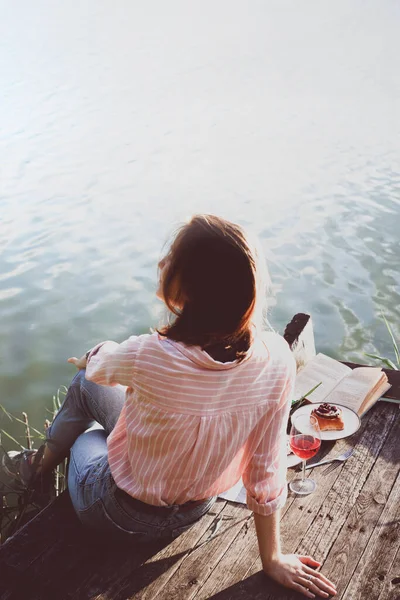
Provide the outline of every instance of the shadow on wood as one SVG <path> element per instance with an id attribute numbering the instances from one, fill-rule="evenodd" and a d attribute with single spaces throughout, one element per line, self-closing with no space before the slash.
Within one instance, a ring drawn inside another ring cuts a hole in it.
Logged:
<path id="1" fill-rule="evenodd" d="M 54 502 L 2 546 L 0 553 L 0 600 L 14 600 L 25 598 L 36 600 L 77 598 L 87 599 L 99 596 L 116 600 L 130 597 L 148 585 L 181 558 L 181 554 L 176 554 L 162 560 L 143 565 L 150 557 L 155 555 L 170 542 L 160 542 L 135 546 L 110 543 L 107 539 L 94 537 L 82 527 L 73 510 L 68 494 L 65 493 Z"/>
<path id="2" fill-rule="evenodd" d="M 304 600 L 305 596 L 296 592 L 285 588 L 268 577 L 261 571 L 209 597 L 208 600 L 278 600 Z"/>

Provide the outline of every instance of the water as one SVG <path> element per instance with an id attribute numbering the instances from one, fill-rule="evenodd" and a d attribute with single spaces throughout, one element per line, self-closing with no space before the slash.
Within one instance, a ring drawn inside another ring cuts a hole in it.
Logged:
<path id="1" fill-rule="evenodd" d="M 343 359 L 365 361 L 364 351 L 391 355 L 391 342 L 379 315 L 382 309 L 399 336 L 400 77 L 400 6 L 396 0 L 377 1 L 254 1 L 205 0 L 196 4 L 178 0 L 139 2 L 88 2 L 0 1 L 1 150 L 0 233 L 0 402 L 13 412 L 27 409 L 33 423 L 41 427 L 54 392 L 69 381 L 74 371 L 65 361 L 103 339 L 121 340 L 157 324 L 161 307 L 155 298 L 156 266 L 164 242 L 177 224 L 194 212 L 213 212 L 250 227 L 259 234 L 268 257 L 275 292 L 270 318 L 280 332 L 298 310 L 312 313 L 318 349 Z"/>

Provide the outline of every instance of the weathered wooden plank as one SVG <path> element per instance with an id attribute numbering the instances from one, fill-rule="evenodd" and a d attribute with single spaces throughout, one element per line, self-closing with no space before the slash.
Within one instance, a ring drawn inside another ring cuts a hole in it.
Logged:
<path id="1" fill-rule="evenodd" d="M 378 600 L 400 600 L 400 546 L 394 559 L 391 567 L 383 584 L 382 590 L 379 596 Z"/>
<path id="2" fill-rule="evenodd" d="M 249 511 L 244 505 L 234 504 L 228 504 L 221 513 L 224 518 L 217 536 L 206 544 L 208 545 L 193 550 L 186 559 L 173 577 L 164 588 L 161 595 L 157 595 L 153 598 L 174 598 L 174 600 L 190 600 L 197 594 L 198 590 L 213 572 L 215 566 L 220 560 L 247 519 Z"/>
<path id="3" fill-rule="evenodd" d="M 123 565 L 116 565 L 114 579 L 108 584 L 108 589 L 104 589 L 102 593 L 96 596 L 96 600 L 107 600 L 111 598 L 135 599 L 154 598 L 172 576 L 186 556 L 204 534 L 226 503 L 220 499 L 205 516 L 189 530 L 171 543 L 162 547 L 147 557 L 138 565 L 129 564 L 126 560 Z M 106 566 L 109 571 L 112 566 L 109 561 Z M 85 587 L 85 581 L 80 587 Z"/>
<path id="4" fill-rule="evenodd" d="M 111 587 L 115 579 L 120 579 L 128 567 L 129 574 L 154 552 L 159 550 L 166 542 L 139 547 L 132 553 L 132 548 L 118 547 L 109 543 L 105 547 L 104 540 L 94 537 L 82 527 L 75 515 L 69 497 L 66 493 L 40 514 L 3 545 L 0 554 L 0 599 L 5 600 L 17 600 L 24 597 L 41 600 L 54 599 L 57 587 L 56 598 L 88 598 Z M 29 589 L 29 597 L 24 593 Z"/>
<path id="5" fill-rule="evenodd" d="M 343 600 L 351 600 L 378 599 L 384 587 L 387 576 L 394 562 L 400 543 L 400 474 L 399 474 L 377 524 L 353 575 L 350 582 L 343 595 Z"/>
<path id="6" fill-rule="evenodd" d="M 257 538 L 252 513 L 240 531 L 214 569 L 212 575 L 208 578 L 195 596 L 195 600 L 206 600 L 213 597 L 217 593 L 238 582 L 245 578 L 247 572 L 250 565 L 257 559 L 259 555 Z"/>
<path id="7" fill-rule="evenodd" d="M 287 551 L 299 551 L 308 554 L 317 552 L 316 559 L 321 560 L 321 548 L 316 544 L 311 544 L 311 534 L 315 528 L 315 536 L 320 536 L 321 528 L 326 530 L 330 528 L 333 518 L 329 511 L 340 501 L 345 504 L 345 497 L 347 503 L 357 497 L 359 491 L 367 476 L 366 469 L 370 469 L 383 443 L 390 426 L 378 411 L 371 411 L 366 416 L 359 431 L 350 438 L 339 441 L 333 454 L 339 454 L 349 447 L 354 446 L 354 454 L 348 461 L 326 475 L 322 474 L 324 469 L 318 468 L 312 470 L 311 476 L 317 481 L 317 491 L 305 497 L 296 496 L 294 501 L 284 520 L 282 530 L 282 541 Z M 377 423 L 380 427 L 382 435 L 378 440 L 372 434 L 373 430 Z M 301 540 L 307 531 L 307 548 L 301 545 Z M 347 474 L 351 472 L 351 482 Z M 373 454 L 368 451 L 372 446 Z"/>
<path id="8" fill-rule="evenodd" d="M 35 519 L 2 547 L 0 555 L 0 599 L 7 600 L 28 597 L 32 599 L 55 599 L 55 585 L 58 591 L 56 598 L 92 598 L 100 595 L 113 598 L 128 597 L 158 578 L 174 564 L 184 553 L 164 556 L 152 565 L 147 564 L 149 557 L 161 555 L 166 543 L 162 542 L 138 547 L 128 546 L 117 546 L 107 541 L 91 538 L 86 530 L 82 528 L 71 507 L 68 495 L 65 495 Z M 199 523 L 202 530 L 198 532 L 198 538 L 215 517 L 206 515 Z M 24 591 L 29 589 L 29 596 L 23 595 Z"/>
<path id="9" fill-rule="evenodd" d="M 257 572 L 257 573 L 243 580 L 223 589 L 209 597 L 209 600 L 265 600 L 267 595 L 275 600 L 281 600 L 287 596 L 281 596 L 282 587 L 269 579 L 261 572 Z M 290 598 L 297 600 L 304 600 L 304 596 L 295 595 Z"/>
<path id="10" fill-rule="evenodd" d="M 305 365 L 316 354 L 315 349 L 314 336 L 311 316 L 303 313 L 298 313 L 293 318 L 291 322 L 285 328 L 284 337 L 288 343 L 294 355 L 298 369 Z"/>
<path id="11" fill-rule="evenodd" d="M 400 419 L 395 419 L 394 423 L 367 480 L 338 536 L 334 542 L 324 563 L 324 568 L 331 579 L 337 583 L 338 592 L 337 599 L 340 599 L 352 576 L 383 510 L 397 476 L 400 462 L 400 448 L 398 442 L 400 438 Z"/>
<path id="12" fill-rule="evenodd" d="M 1 547 L 0 556 L 0 598 L 5 600 L 10 597 L 14 584 L 18 586 L 22 585 L 25 573 L 33 563 L 40 561 L 41 557 L 56 543 L 57 536 L 50 542 L 46 531 L 60 535 L 71 533 L 79 541 L 79 532 L 76 528 L 78 524 L 71 507 L 68 496 L 64 495 L 24 527 L 15 535 L 7 540 Z M 63 532 L 64 524 L 68 520 L 68 528 Z M 66 519 L 61 518 L 66 515 Z M 44 532 L 42 527 L 46 527 Z M 45 517 L 43 522 L 44 513 Z"/>
<path id="13" fill-rule="evenodd" d="M 397 408 L 390 405 L 389 410 L 385 410 L 380 406 L 376 406 L 366 427 L 364 432 L 355 448 L 354 455 L 339 468 L 340 474 L 329 493 L 322 509 L 312 527 L 307 530 L 307 535 L 297 549 L 298 552 L 308 554 L 318 552 L 318 556 L 325 558 L 330 548 L 359 494 L 392 426 L 397 415 Z"/>
<path id="14" fill-rule="evenodd" d="M 106 600 L 118 598 L 126 600 L 130 598 L 139 599 L 156 597 L 157 592 L 161 592 L 164 586 L 172 576 L 186 556 L 204 535 L 225 505 L 226 501 L 218 500 L 209 512 L 189 530 L 168 545 L 161 546 L 159 550 L 150 553 L 138 564 L 125 560 L 121 564 L 115 563 L 115 569 L 109 559 L 105 565 L 107 571 L 114 570 L 114 576 L 102 593 L 96 596 L 96 600 Z M 88 588 L 88 583 L 83 579 L 80 588 Z"/>
<path id="15" fill-rule="evenodd" d="M 187 532 L 170 544 L 162 543 L 137 547 L 127 546 L 104 545 L 104 540 L 100 540 L 94 551 L 88 541 L 76 539 L 74 544 L 80 544 L 83 554 L 78 561 L 70 554 L 72 548 L 65 547 L 66 553 L 60 548 L 54 549 L 47 564 L 52 568 L 52 582 L 56 581 L 68 595 L 59 594 L 59 598 L 91 598 L 105 599 L 155 597 L 156 592 L 162 590 L 163 578 L 167 581 L 173 574 L 181 562 L 201 538 L 207 538 L 206 532 L 220 510 L 225 506 L 226 502 L 219 499 L 210 512 L 205 516 Z M 49 589 L 45 583 L 40 586 L 40 598 L 53 598 L 54 589 Z M 64 573 L 62 565 L 54 565 L 54 553 L 60 558 L 68 556 L 69 560 Z M 45 563 L 39 567 L 43 575 Z M 65 546 L 66 540 L 64 536 L 62 542 Z"/>
<path id="16" fill-rule="evenodd" d="M 157 596 L 164 597 L 163 589 L 181 566 L 184 561 L 196 547 L 198 545 L 204 542 L 211 533 L 215 522 L 224 515 L 221 513 L 228 503 L 222 499 L 217 499 L 211 510 L 205 515 L 194 525 L 171 543 L 149 559 L 145 564 L 149 566 L 173 556 L 177 557 L 175 561 L 168 570 L 166 570 L 154 580 L 133 596 L 134 600 L 151 600 Z M 205 542 L 203 551 L 207 552 L 209 542 Z"/>

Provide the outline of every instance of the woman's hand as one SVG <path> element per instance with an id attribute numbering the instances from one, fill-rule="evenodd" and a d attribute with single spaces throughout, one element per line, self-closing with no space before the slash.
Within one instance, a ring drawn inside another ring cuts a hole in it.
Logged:
<path id="1" fill-rule="evenodd" d="M 277 558 L 271 560 L 264 564 L 263 571 L 270 577 L 284 586 L 295 590 L 310 598 L 317 596 L 324 598 L 328 598 L 336 593 L 335 585 L 331 582 L 321 573 L 314 570 L 322 564 L 308 556 L 299 555 L 293 554 L 279 554 Z"/>
<path id="2" fill-rule="evenodd" d="M 79 358 L 73 357 L 69 358 L 67 362 L 73 364 L 77 367 L 78 370 L 86 369 L 87 363 L 86 354 Z"/>

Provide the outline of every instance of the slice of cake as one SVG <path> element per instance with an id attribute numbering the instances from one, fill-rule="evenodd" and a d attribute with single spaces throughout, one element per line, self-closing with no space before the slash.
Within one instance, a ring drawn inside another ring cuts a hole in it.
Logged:
<path id="1" fill-rule="evenodd" d="M 327 403 L 323 403 L 311 411 L 311 415 L 313 415 L 317 418 L 319 425 L 321 431 L 338 430 L 344 430 L 344 424 L 342 416 L 342 409 L 336 406 Z"/>

